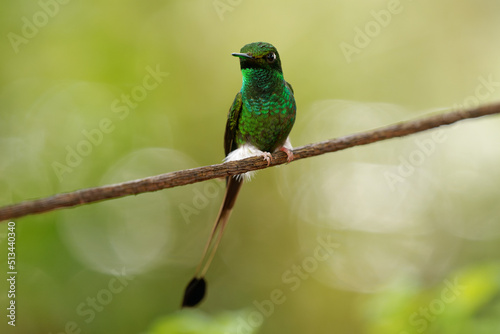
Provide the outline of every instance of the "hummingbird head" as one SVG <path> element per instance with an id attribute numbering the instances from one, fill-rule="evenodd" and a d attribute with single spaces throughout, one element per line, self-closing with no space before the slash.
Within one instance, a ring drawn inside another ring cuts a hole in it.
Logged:
<path id="1" fill-rule="evenodd" d="M 281 63 L 279 55 L 277 49 L 272 45 L 268 43 L 262 42 L 256 42 L 245 45 L 241 48 L 240 53 L 232 53 L 232 55 L 240 59 L 240 63 L 241 69 L 261 69 L 274 70 L 282 73 Z"/>

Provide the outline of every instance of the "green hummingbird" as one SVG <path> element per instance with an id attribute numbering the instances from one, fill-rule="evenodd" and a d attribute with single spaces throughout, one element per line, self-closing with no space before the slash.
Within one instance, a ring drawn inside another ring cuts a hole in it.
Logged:
<path id="1" fill-rule="evenodd" d="M 243 80 L 241 90 L 237 94 L 228 113 L 224 139 L 225 161 L 232 161 L 258 155 L 262 156 L 269 164 L 272 158 L 271 153 L 279 150 L 286 153 L 288 162 L 293 160 L 292 146 L 288 137 L 295 121 L 296 113 L 296 105 L 292 86 L 284 80 L 280 58 L 277 50 L 273 45 L 263 42 L 258 42 L 244 45 L 239 52 L 231 54 L 239 58 Z M 226 189 L 224 199 L 194 277 L 186 287 L 182 304 L 183 307 L 193 307 L 200 303 L 205 296 L 206 286 L 205 275 L 215 254 L 243 181 L 251 178 L 251 172 L 226 178 Z"/>

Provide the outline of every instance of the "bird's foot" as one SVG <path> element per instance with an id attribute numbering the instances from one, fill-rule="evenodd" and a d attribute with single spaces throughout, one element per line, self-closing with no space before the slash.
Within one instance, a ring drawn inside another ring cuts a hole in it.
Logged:
<path id="1" fill-rule="evenodd" d="M 260 154 L 263 158 L 263 159 L 267 161 L 267 166 L 269 166 L 271 161 L 272 161 L 272 157 L 271 153 L 267 152 L 263 152 Z"/>
<path id="2" fill-rule="evenodd" d="M 294 160 L 294 156 L 292 150 L 289 149 L 283 146 L 284 147 L 280 147 L 279 150 L 285 153 L 286 153 L 287 157 L 287 162 L 289 163 Z"/>

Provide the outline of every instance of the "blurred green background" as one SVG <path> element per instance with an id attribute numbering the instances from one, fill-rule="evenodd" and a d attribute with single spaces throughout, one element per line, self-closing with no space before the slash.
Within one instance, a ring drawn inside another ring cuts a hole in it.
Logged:
<path id="1" fill-rule="evenodd" d="M 197 310 L 179 310 L 183 289 L 193 273 L 222 199 L 224 183 L 220 180 L 16 219 L 17 246 L 16 327 L 7 326 L 7 223 L 0 224 L 0 333 L 365 333 L 374 334 L 453 333 L 500 333 L 500 119 L 496 116 L 462 122 L 449 127 L 322 156 L 259 172 L 254 180 L 244 186 L 220 248 L 207 277 L 210 286 L 206 300 Z M 299 114 L 291 136 L 294 147 L 370 129 L 421 116 L 500 100 L 500 2 L 491 0 L 445 1 L 318 1 L 314 2 L 222 0 L 160 1 L 23 1 L 0 3 L 0 205 L 219 162 L 223 159 L 222 138 L 228 109 L 242 82 L 238 61 L 229 55 L 252 41 L 268 41 L 280 51 L 285 77 L 295 88 Z"/>

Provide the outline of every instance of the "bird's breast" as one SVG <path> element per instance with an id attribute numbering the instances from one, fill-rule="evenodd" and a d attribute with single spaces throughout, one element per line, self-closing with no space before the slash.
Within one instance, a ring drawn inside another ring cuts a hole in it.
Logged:
<path id="1" fill-rule="evenodd" d="M 240 143 L 249 143 L 264 151 L 271 152 L 284 143 L 292 127 L 295 120 L 295 114 L 296 108 L 294 99 L 292 93 L 287 89 L 284 91 L 274 92 L 270 94 L 261 94 L 258 96 L 243 96 L 243 101 L 242 110 L 239 121 L 239 125 Z"/>

